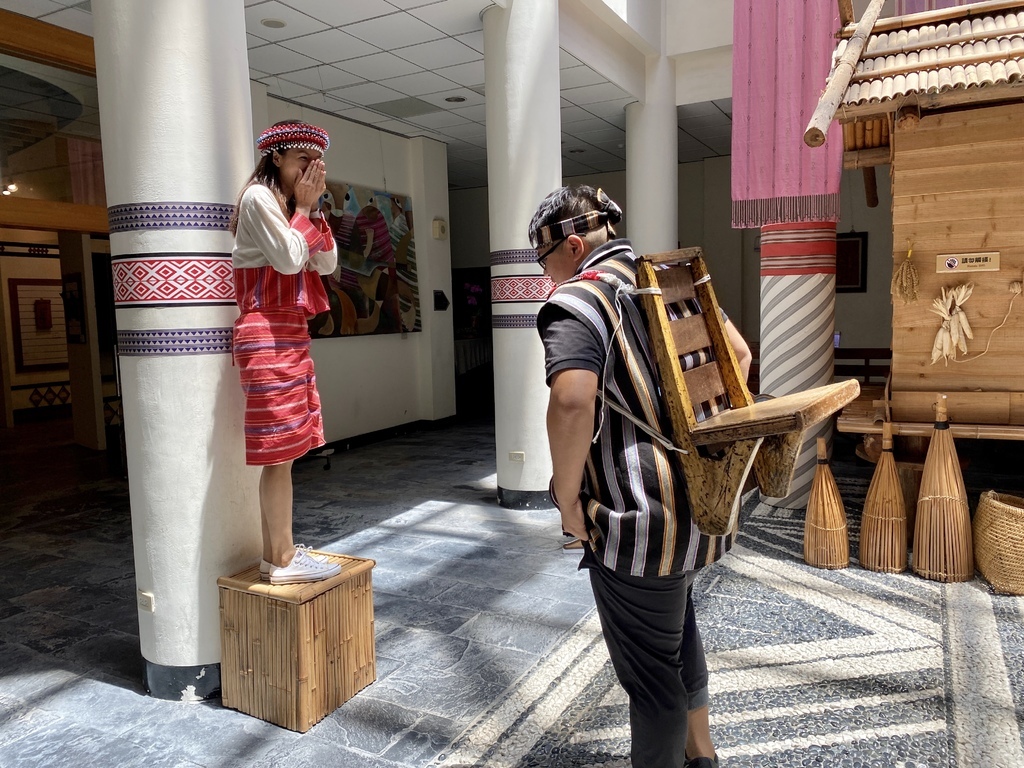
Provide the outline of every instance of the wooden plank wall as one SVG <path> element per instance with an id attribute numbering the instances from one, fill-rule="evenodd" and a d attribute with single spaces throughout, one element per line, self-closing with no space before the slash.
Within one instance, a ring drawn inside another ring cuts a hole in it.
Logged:
<path id="1" fill-rule="evenodd" d="M 919 300 L 906 305 L 898 298 L 893 299 L 892 392 L 1024 392 L 1024 296 L 1018 297 L 1006 325 L 993 336 L 989 353 L 975 361 L 930 364 L 932 345 L 941 320 L 928 309 L 941 290 L 970 280 L 975 283 L 974 293 L 964 306 L 975 334 L 966 358 L 982 353 L 993 329 L 1001 322 L 1011 300 L 1010 283 L 1024 278 L 1024 120 L 1024 103 L 970 109 L 924 116 L 914 131 L 895 129 L 892 177 L 894 270 L 906 256 L 908 243 L 913 244 L 913 261 L 920 275 Z M 1001 269 L 997 272 L 936 273 L 936 257 L 940 254 L 998 250 Z M 961 423 L 975 419 L 989 423 L 995 415 L 971 414 L 968 404 L 955 416 Z"/>

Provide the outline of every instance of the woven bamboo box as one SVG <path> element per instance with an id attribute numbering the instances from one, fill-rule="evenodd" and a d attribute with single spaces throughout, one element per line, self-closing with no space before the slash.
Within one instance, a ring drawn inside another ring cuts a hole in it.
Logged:
<path id="1" fill-rule="evenodd" d="M 218 578 L 220 605 L 222 657 L 221 668 L 223 705 L 295 731 L 303 733 L 376 679 L 372 582 L 373 560 L 320 552 L 342 566 L 340 575 L 321 582 L 275 586 L 261 580 L 257 565 L 230 577 Z"/>

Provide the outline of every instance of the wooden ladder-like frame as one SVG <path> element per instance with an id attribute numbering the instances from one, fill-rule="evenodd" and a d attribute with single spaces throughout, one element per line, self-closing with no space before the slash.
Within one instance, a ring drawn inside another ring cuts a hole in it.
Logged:
<path id="1" fill-rule="evenodd" d="M 729 338 L 700 248 L 689 248 L 644 256 L 639 263 L 639 288 L 659 287 L 661 294 L 641 294 L 648 329 L 672 426 L 671 442 L 686 453 L 681 455 L 692 514 L 700 530 L 710 535 L 724 535 L 734 528 L 739 512 L 740 492 L 752 468 L 763 493 L 776 498 L 788 495 L 804 432 L 858 397 L 860 389 L 858 381 L 844 381 L 755 403 L 747 387 Z M 698 422 L 695 407 L 724 394 L 732 407 Z M 702 313 L 670 320 L 665 306 L 696 298 Z M 684 372 L 679 357 L 706 348 L 712 349 L 714 360 Z"/>

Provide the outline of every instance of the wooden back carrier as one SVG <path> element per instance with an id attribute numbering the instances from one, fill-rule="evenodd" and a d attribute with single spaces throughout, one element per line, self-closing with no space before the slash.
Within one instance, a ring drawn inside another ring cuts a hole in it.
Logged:
<path id="1" fill-rule="evenodd" d="M 701 532 L 720 536 L 732 531 L 739 514 L 740 492 L 752 468 L 763 493 L 774 498 L 788 495 L 804 431 L 832 415 L 859 395 L 858 381 L 844 381 L 756 403 L 748 389 L 729 338 L 700 248 L 690 248 L 644 256 L 639 262 L 639 288 L 660 288 L 660 293 L 640 295 L 670 418 L 672 443 L 684 452 L 681 456 L 693 518 Z M 699 303 L 702 313 L 670 320 L 666 307 L 693 298 Z M 698 422 L 696 408 L 725 394 L 729 408 Z M 680 357 L 710 347 L 714 359 L 684 372 Z"/>

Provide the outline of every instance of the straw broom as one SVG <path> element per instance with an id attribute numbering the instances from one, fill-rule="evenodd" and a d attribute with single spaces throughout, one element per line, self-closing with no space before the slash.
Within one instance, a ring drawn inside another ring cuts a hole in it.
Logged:
<path id="1" fill-rule="evenodd" d="M 874 571 L 896 573 L 904 571 L 907 566 L 907 521 L 905 501 L 893 454 L 892 426 L 890 422 L 884 422 L 881 453 L 865 499 L 859 549 L 859 559 L 864 568 Z"/>
<path id="2" fill-rule="evenodd" d="M 846 568 L 849 564 L 849 545 L 845 510 L 833 475 L 828 465 L 827 444 L 825 438 L 817 438 L 817 465 L 811 488 L 805 519 L 804 559 L 806 563 L 815 567 L 833 569 Z"/>
<path id="3" fill-rule="evenodd" d="M 968 581 L 974 577 L 974 567 L 971 522 L 964 483 L 954 443 L 948 428 L 946 396 L 941 394 L 936 404 L 936 419 L 924 465 L 914 533 L 913 571 L 924 578 L 944 582 Z"/>

